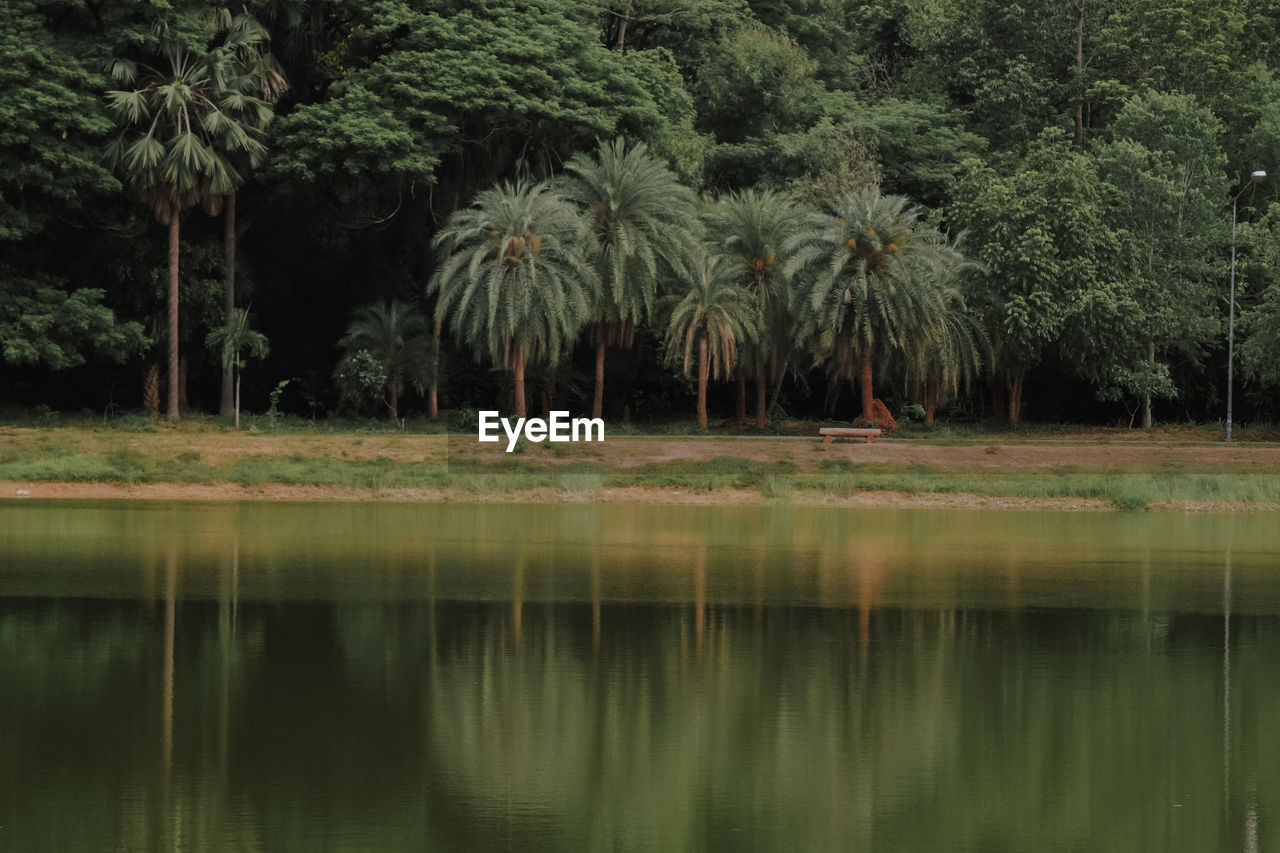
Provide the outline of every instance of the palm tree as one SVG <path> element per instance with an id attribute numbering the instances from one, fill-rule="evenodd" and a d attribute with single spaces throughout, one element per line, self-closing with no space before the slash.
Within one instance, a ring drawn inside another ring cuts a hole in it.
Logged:
<path id="1" fill-rule="evenodd" d="M 787 242 L 801 225 L 801 214 L 790 195 L 769 190 L 748 190 L 731 194 L 707 211 L 708 241 L 714 250 L 736 262 L 738 283 L 750 294 L 757 334 L 749 344 L 746 361 L 756 381 L 756 426 L 763 429 L 767 423 L 766 391 L 769 382 L 781 383 L 793 345 L 790 281 L 784 274 Z"/>
<path id="2" fill-rule="evenodd" d="M 577 336 L 588 314 L 597 276 L 582 253 L 581 223 L 575 207 L 544 184 L 506 184 L 480 193 L 470 207 L 454 212 L 433 241 L 439 264 L 428 284 L 428 293 L 438 293 L 437 318 L 449 318 L 452 330 L 475 350 L 513 372 L 515 383 L 515 411 L 518 418 L 526 416 L 525 369 L 531 360 L 556 363 Z"/>
<path id="3" fill-rule="evenodd" d="M 240 399 L 240 375 L 245 363 L 245 357 L 265 358 L 269 351 L 268 339 L 263 334 L 250 328 L 246 309 L 234 309 L 228 323 L 210 332 L 206 339 L 206 345 L 219 354 L 221 364 L 224 371 L 234 371 L 234 419 L 235 429 L 239 429 Z"/>
<path id="4" fill-rule="evenodd" d="M 255 165 L 265 153 L 263 130 L 273 115 L 269 104 L 243 88 L 248 78 L 237 74 L 235 46 L 226 42 L 201 55 L 187 48 L 179 39 L 165 35 L 161 39 L 155 65 L 119 59 L 111 65 L 115 81 L 137 88 L 107 92 L 108 107 L 120 131 L 107 145 L 104 158 L 132 189 L 150 204 L 158 219 L 168 226 L 169 245 L 167 418 L 179 419 L 179 247 L 181 211 L 202 201 L 216 214 L 222 199 L 243 181 L 236 157 Z"/>
<path id="5" fill-rule="evenodd" d="M 345 335 L 338 343 L 350 354 L 366 351 L 383 370 L 385 377 L 384 393 L 390 421 L 399 422 L 398 406 L 400 395 L 409 387 L 422 392 L 434 369 L 430 329 L 426 318 L 418 309 L 400 300 L 376 302 L 357 309 Z"/>
<path id="6" fill-rule="evenodd" d="M 833 214 L 812 214 L 805 227 L 787 243 L 794 253 L 785 272 L 800 276 L 804 282 L 796 307 L 800 332 L 818 360 L 831 359 L 840 378 L 860 379 L 863 419 L 874 421 L 873 359 L 918 347 L 928 340 L 951 303 L 957 271 L 967 262 L 941 232 L 920 222 L 921 211 L 902 196 L 884 196 L 875 188 L 850 193 L 837 203 Z"/>
<path id="7" fill-rule="evenodd" d="M 668 325 L 666 358 L 669 363 L 682 362 L 683 375 L 690 376 L 695 343 L 698 351 L 698 418 L 700 427 L 706 429 L 708 425 L 706 394 L 709 375 L 717 379 L 733 370 L 737 362 L 739 344 L 756 333 L 752 304 L 747 293 L 738 285 L 733 272 L 720 256 L 706 256 L 693 267 L 687 280 L 688 289 L 684 295 L 671 297 L 672 311 Z"/>
<path id="8" fill-rule="evenodd" d="M 565 196 L 583 206 L 592 240 L 590 257 L 601 285 L 589 315 L 588 335 L 597 352 L 592 417 L 602 416 L 605 350 L 608 345 L 632 346 L 636 326 L 648 319 L 654 308 L 660 267 L 679 268 L 696 249 L 693 210 L 694 196 L 667 167 L 648 154 L 643 142 L 629 148 L 621 138 L 609 143 L 601 142 L 595 158 L 577 154 L 566 166 L 572 178 L 562 183 Z"/>
<path id="9" fill-rule="evenodd" d="M 990 363 L 990 346 L 981 321 L 968 312 L 958 291 L 952 291 L 946 311 L 938 318 L 926 337 L 919 340 L 913 350 L 908 352 L 909 371 L 923 386 L 925 416 L 924 427 L 931 428 L 934 424 L 936 410 L 939 404 L 946 401 L 945 393 L 958 394 L 961 384 L 966 385 L 983 370 L 984 361 Z"/>
<path id="10" fill-rule="evenodd" d="M 289 88 L 288 82 L 274 57 L 267 51 L 269 36 L 265 28 L 246 9 L 233 17 L 228 9 L 222 8 L 223 49 L 234 54 L 234 73 L 227 83 L 228 90 L 235 93 L 253 92 L 274 111 L 274 106 Z M 233 188 L 223 201 L 225 296 L 226 323 L 230 323 L 235 309 L 235 297 L 237 246 L 239 237 L 236 213 L 237 190 Z M 224 369 L 220 407 L 220 414 L 227 415 L 233 407 L 232 372 Z M 236 156 L 237 152 L 228 152 L 239 161 L 237 165 L 244 175 L 251 171 L 253 163 Z"/>

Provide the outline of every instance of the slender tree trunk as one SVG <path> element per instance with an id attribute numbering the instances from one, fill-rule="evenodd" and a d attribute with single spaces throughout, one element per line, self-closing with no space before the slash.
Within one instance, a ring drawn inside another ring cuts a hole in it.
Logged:
<path id="1" fill-rule="evenodd" d="M 236 258 L 237 250 L 236 225 L 236 192 L 229 193 L 224 202 L 223 221 L 224 231 L 225 305 L 225 321 L 228 326 L 232 323 L 235 306 Z M 225 416 L 230 413 L 233 407 L 233 370 L 227 367 L 223 372 L 219 414 Z"/>
<path id="2" fill-rule="evenodd" d="M 757 367 L 756 380 L 756 427 L 763 430 L 767 425 L 767 384 L 768 378 L 766 374 L 765 365 L 761 364 Z"/>
<path id="3" fill-rule="evenodd" d="M 1078 10 L 1079 14 L 1077 32 L 1076 61 L 1077 83 L 1081 86 L 1081 90 L 1075 113 L 1075 142 L 1077 149 L 1084 150 L 1084 104 L 1085 98 L 1083 88 L 1084 60 L 1083 58 L 1085 10 L 1082 2 Z"/>
<path id="4" fill-rule="evenodd" d="M 514 369 L 514 378 L 515 382 L 514 395 L 515 414 L 519 419 L 527 416 L 525 397 L 525 355 L 521 352 L 517 354 Z"/>
<path id="5" fill-rule="evenodd" d="M 935 421 L 935 414 L 938 402 L 938 385 L 935 379 L 930 378 L 925 380 L 924 389 L 924 401 L 925 415 L 923 423 L 924 427 L 929 428 L 933 428 Z"/>
<path id="6" fill-rule="evenodd" d="M 743 423 L 747 420 L 746 407 L 746 378 L 745 373 L 741 368 L 737 371 L 736 382 L 736 395 L 735 418 L 737 422 Z"/>
<path id="7" fill-rule="evenodd" d="M 625 47 L 625 40 L 628 23 L 628 17 L 632 10 L 632 4 L 628 2 L 619 20 L 619 25 L 618 32 L 615 44 L 615 50 L 623 51 Z"/>
<path id="8" fill-rule="evenodd" d="M 234 427 L 238 430 L 240 426 L 240 386 L 241 378 L 239 369 L 235 369 L 234 386 Z"/>
<path id="9" fill-rule="evenodd" d="M 397 383 L 392 383 L 388 386 L 389 398 L 389 419 L 394 423 L 399 424 L 398 409 L 398 402 L 399 388 Z"/>
<path id="10" fill-rule="evenodd" d="M 1008 404 L 1009 408 L 1009 425 L 1015 429 L 1019 426 L 1024 382 L 1024 378 L 1017 378 L 1010 381 L 1008 390 L 1009 392 Z"/>
<path id="11" fill-rule="evenodd" d="M 1142 425 L 1143 429 L 1151 430 L 1153 426 L 1152 409 L 1152 397 L 1148 392 L 1143 399 L 1143 420 Z M 1155 354 L 1154 341 L 1149 341 L 1148 346 L 1148 359 L 1153 365 L 1155 360 Z"/>
<path id="12" fill-rule="evenodd" d="M 428 411 L 429 417 L 434 418 L 438 416 L 439 409 L 438 404 L 438 387 L 440 363 L 440 353 L 442 322 L 438 317 L 434 322 L 433 329 L 433 368 L 432 379 L 428 392 Z"/>
<path id="13" fill-rule="evenodd" d="M 862 414 L 863 419 L 869 423 L 874 421 L 873 371 L 871 354 L 869 348 L 863 354 L 860 379 Z"/>
<path id="14" fill-rule="evenodd" d="M 167 305 L 168 311 L 168 377 L 166 418 L 172 422 L 180 419 L 179 393 L 179 274 L 180 212 L 176 209 L 171 212 L 169 227 L 169 284 Z"/>
<path id="15" fill-rule="evenodd" d="M 699 337 L 698 397 L 697 405 L 698 409 L 698 419 L 700 428 L 705 430 L 708 426 L 707 403 L 706 399 L 709 374 L 708 355 L 708 342 L 705 332 Z"/>
<path id="16" fill-rule="evenodd" d="M 595 382 L 592 409 L 592 418 L 602 418 L 605 356 L 606 347 L 605 338 L 602 332 L 597 342 L 595 366 Z"/>

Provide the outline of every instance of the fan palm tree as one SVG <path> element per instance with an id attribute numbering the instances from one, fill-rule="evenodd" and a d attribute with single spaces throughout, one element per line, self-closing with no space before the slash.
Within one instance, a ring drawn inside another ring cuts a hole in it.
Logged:
<path id="1" fill-rule="evenodd" d="M 240 378 L 246 357 L 264 359 L 269 352 L 268 340 L 263 334 L 250 328 L 247 309 L 234 309 L 228 323 L 210 332 L 206 339 L 206 345 L 217 353 L 224 371 L 233 371 L 235 376 L 234 391 L 234 428 L 239 429 L 240 399 Z"/>
<path id="2" fill-rule="evenodd" d="M 236 159 L 256 164 L 266 152 L 262 134 L 272 115 L 270 105 L 248 89 L 250 77 L 238 73 L 237 46 L 227 41 L 203 54 L 192 51 L 175 37 L 162 36 L 154 65 L 119 59 L 110 68 L 116 82 L 137 88 L 107 92 L 107 106 L 120 130 L 105 148 L 105 160 L 152 208 L 158 219 L 168 226 L 169 249 L 167 418 L 179 419 L 179 248 L 181 211 L 203 201 L 215 214 L 224 197 L 243 181 Z M 249 30 L 237 30 L 237 37 L 252 38 Z"/>
<path id="3" fill-rule="evenodd" d="M 690 271 L 687 281 L 688 289 L 683 295 L 670 297 L 672 308 L 667 330 L 667 363 L 681 363 L 684 376 L 689 377 L 694 360 L 695 344 L 697 349 L 698 393 L 698 421 L 701 428 L 706 429 L 708 425 L 706 398 L 709 377 L 719 378 L 730 373 L 737 363 L 740 343 L 756 334 L 753 306 L 747 293 L 739 286 L 732 269 L 720 256 L 705 256 Z"/>
<path id="4" fill-rule="evenodd" d="M 226 86 L 232 93 L 254 93 L 274 111 L 274 106 L 289 88 L 289 84 L 281 68 L 269 51 L 269 36 L 265 28 L 246 8 L 233 17 L 229 9 L 222 8 L 223 50 L 233 53 L 234 71 Z M 224 236 L 225 304 L 226 322 L 230 324 L 235 308 L 236 270 L 238 238 L 236 208 L 238 190 L 234 188 L 225 197 L 222 204 Z M 230 371 L 224 369 L 220 407 L 220 414 L 227 415 L 233 407 L 232 376 Z M 247 175 L 254 163 L 230 151 L 242 174 Z"/>
<path id="5" fill-rule="evenodd" d="M 437 318 L 448 318 L 451 329 L 467 344 L 514 374 L 516 416 L 526 417 L 525 368 L 533 360 L 556 363 L 578 335 L 590 309 L 590 295 L 598 279 L 582 251 L 581 221 L 574 206 L 543 183 L 505 185 L 481 192 L 470 207 L 454 212 L 433 241 L 439 265 L 428 283 L 428 293 L 438 293 Z"/>
<path id="6" fill-rule="evenodd" d="M 763 429 L 767 423 L 766 391 L 769 382 L 781 383 L 793 345 L 790 281 L 783 273 L 788 241 L 801 225 L 801 213 L 789 195 L 769 190 L 749 189 L 730 195 L 711 207 L 706 214 L 708 241 L 713 251 L 721 253 L 737 265 L 738 284 L 750 295 L 757 334 L 749 343 L 744 360 L 756 381 L 756 426 Z"/>
<path id="7" fill-rule="evenodd" d="M 382 368 L 385 376 L 384 399 L 390 421 L 399 422 L 398 404 L 401 394 L 410 387 L 422 393 L 434 369 L 430 328 L 425 316 L 413 306 L 400 300 L 375 302 L 357 309 L 345 335 L 338 343 L 351 355 L 365 350 Z"/>
<path id="8" fill-rule="evenodd" d="M 787 243 L 794 253 L 785 272 L 799 276 L 803 282 L 796 307 L 799 329 L 818 361 L 831 359 L 839 376 L 860 382 L 863 419 L 874 421 L 873 359 L 917 348 L 927 341 L 952 302 L 957 271 L 966 265 L 965 259 L 941 232 L 920 222 L 921 211 L 902 196 L 884 196 L 875 188 L 851 193 L 836 203 L 833 214 L 811 214 L 805 227 Z"/>
<path id="9" fill-rule="evenodd" d="M 583 207 L 591 238 L 590 258 L 599 280 L 599 288 L 588 317 L 588 336 L 596 351 L 595 383 L 591 417 L 602 416 L 605 350 L 608 345 L 632 346 L 636 326 L 646 321 L 654 310 L 660 268 L 678 268 L 696 251 L 693 193 L 664 165 L 649 155 L 643 142 L 629 148 L 621 138 L 609 143 L 601 142 L 594 158 L 579 153 L 566 165 L 571 178 L 562 183 L 565 196 Z"/>

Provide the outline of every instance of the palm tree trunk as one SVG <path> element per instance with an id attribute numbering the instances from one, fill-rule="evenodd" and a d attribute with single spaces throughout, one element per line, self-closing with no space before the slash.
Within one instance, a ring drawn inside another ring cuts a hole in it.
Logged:
<path id="1" fill-rule="evenodd" d="M 592 418 L 602 418 L 604 378 L 604 371 L 606 344 L 603 333 L 597 342 L 595 372 L 595 381 L 592 414 Z"/>
<path id="2" fill-rule="evenodd" d="M 1019 424 L 1024 382 L 1023 377 L 1011 380 L 1009 387 L 1009 425 L 1015 429 Z"/>
<path id="3" fill-rule="evenodd" d="M 932 378 L 925 379 L 924 392 L 924 402 L 925 414 L 923 424 L 925 428 L 933 428 L 935 421 L 935 412 L 937 407 L 939 394 L 938 384 L 936 380 Z"/>
<path id="4" fill-rule="evenodd" d="M 225 321 L 228 325 L 232 324 L 235 305 L 236 251 L 236 195 L 234 191 L 225 198 L 223 215 L 224 235 L 225 303 Z M 233 396 L 233 371 L 230 367 L 223 370 L 220 406 L 220 415 L 225 416 L 230 413 L 234 405 Z"/>
<path id="5" fill-rule="evenodd" d="M 767 378 L 765 366 L 762 362 L 757 366 L 756 379 L 756 426 L 760 429 L 764 429 L 767 425 Z"/>
<path id="6" fill-rule="evenodd" d="M 167 301 L 168 317 L 168 355 L 167 420 L 176 421 L 180 418 L 179 399 L 179 253 L 180 227 L 180 213 L 175 207 L 170 213 L 169 230 L 169 285 Z"/>
<path id="7" fill-rule="evenodd" d="M 868 347 L 863 354 L 860 376 L 862 415 L 863 419 L 869 423 L 874 421 L 873 369 L 870 349 Z"/>
<path id="8" fill-rule="evenodd" d="M 517 355 L 514 367 L 514 376 L 515 384 L 514 395 L 515 413 L 518 418 L 523 418 L 527 416 L 525 397 L 525 354 L 521 352 Z"/>
<path id="9" fill-rule="evenodd" d="M 708 426 L 708 421 L 706 397 L 709 374 L 708 353 L 708 342 L 705 332 L 699 337 L 698 399 L 697 403 L 699 427 L 705 430 Z"/>
<path id="10" fill-rule="evenodd" d="M 397 383 L 392 383 L 388 386 L 389 398 L 389 417 L 392 422 L 398 424 L 399 420 L 398 413 L 398 400 L 399 388 Z"/>
<path id="11" fill-rule="evenodd" d="M 442 320 L 438 318 L 434 321 L 433 330 L 433 370 L 432 379 L 428 393 L 428 411 L 429 417 L 434 418 L 438 416 L 438 384 L 440 348 L 442 325 Z"/>

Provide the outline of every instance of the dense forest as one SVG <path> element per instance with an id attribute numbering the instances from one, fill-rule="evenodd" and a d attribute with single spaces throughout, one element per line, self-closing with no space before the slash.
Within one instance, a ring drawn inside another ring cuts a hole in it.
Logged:
<path id="1" fill-rule="evenodd" d="M 312 418 L 352 412 L 401 418 L 495 406 L 521 413 L 555 405 L 616 419 L 737 418 L 761 425 L 782 416 L 878 419 L 877 397 L 892 411 L 969 421 L 1026 419 L 1112 424 L 1222 420 L 1233 394 L 1236 423 L 1280 419 L 1280 2 L 1276 0 L 1024 0 L 884 0 L 272 0 L 224 3 L 153 0 L 0 0 L 0 406 L 10 411 L 187 413 L 278 410 Z"/>

